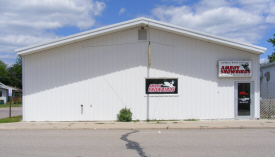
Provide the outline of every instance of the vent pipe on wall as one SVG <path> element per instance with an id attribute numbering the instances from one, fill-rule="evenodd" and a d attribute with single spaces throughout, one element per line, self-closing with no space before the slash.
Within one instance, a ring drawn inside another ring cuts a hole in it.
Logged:
<path id="1" fill-rule="evenodd" d="M 265 73 L 267 83 L 270 79 L 270 72 L 269 71 Z"/>
<path id="2" fill-rule="evenodd" d="M 267 91 L 267 100 L 269 96 L 268 93 L 268 82 L 270 79 L 270 72 L 269 71 L 265 73 L 265 75 L 267 83 L 267 89 L 266 87 Z"/>

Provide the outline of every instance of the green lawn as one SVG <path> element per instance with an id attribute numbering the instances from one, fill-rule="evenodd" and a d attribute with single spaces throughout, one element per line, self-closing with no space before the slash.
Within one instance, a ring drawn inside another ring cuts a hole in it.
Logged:
<path id="1" fill-rule="evenodd" d="M 5 104 L 7 105 L 0 104 L 0 108 L 9 108 L 10 104 L 8 103 Z M 22 104 L 11 104 L 11 107 L 22 107 Z"/>
<path id="2" fill-rule="evenodd" d="M 10 117 L 6 118 L 0 119 L 0 123 L 9 123 L 18 122 L 22 120 L 22 115 L 18 116 L 16 116 L 9 118 Z"/>

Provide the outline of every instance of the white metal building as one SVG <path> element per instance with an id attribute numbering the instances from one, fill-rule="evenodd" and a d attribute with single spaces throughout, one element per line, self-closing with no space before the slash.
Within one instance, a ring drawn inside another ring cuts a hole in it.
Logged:
<path id="1" fill-rule="evenodd" d="M 260 82 L 259 55 L 265 52 L 265 48 L 238 42 L 161 22 L 145 18 L 136 19 L 61 38 L 53 41 L 16 50 L 17 54 L 23 57 L 23 121 L 83 121 L 116 120 L 120 109 L 125 107 L 130 108 L 133 113 L 133 119 L 145 120 L 150 119 L 220 119 L 259 118 Z"/>
<path id="2" fill-rule="evenodd" d="M 261 78 L 260 82 L 261 88 L 260 87 L 261 94 L 261 98 L 266 99 L 275 99 L 275 82 L 274 78 L 275 72 L 275 62 L 271 62 L 273 63 L 270 63 L 263 65 L 260 66 L 260 71 L 261 73 L 260 78 Z"/>

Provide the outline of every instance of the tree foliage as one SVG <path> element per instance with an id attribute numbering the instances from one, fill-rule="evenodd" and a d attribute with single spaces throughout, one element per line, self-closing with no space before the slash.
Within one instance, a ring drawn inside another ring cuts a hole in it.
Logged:
<path id="1" fill-rule="evenodd" d="M 19 55 L 16 59 L 16 63 L 10 66 L 7 66 L 4 62 L 0 60 L 0 82 L 4 83 L 6 85 L 22 89 L 22 57 L 20 56 Z"/>
<path id="2" fill-rule="evenodd" d="M 268 55 L 269 64 L 270 63 L 275 61 L 275 52 L 274 52 L 270 55 Z M 275 45 L 275 34 L 273 35 L 274 37 L 267 40 L 269 42 L 273 44 L 273 48 Z M 274 50 L 275 50 L 275 49 L 274 48 Z"/>
<path id="3" fill-rule="evenodd" d="M 9 83 L 9 79 L 8 75 L 7 66 L 4 62 L 0 60 L 0 82 L 5 83 L 3 84 L 8 84 Z"/>

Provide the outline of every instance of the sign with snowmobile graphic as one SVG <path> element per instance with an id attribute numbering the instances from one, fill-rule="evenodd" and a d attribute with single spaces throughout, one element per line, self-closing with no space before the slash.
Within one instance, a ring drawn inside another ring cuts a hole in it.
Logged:
<path id="1" fill-rule="evenodd" d="M 251 77 L 252 75 L 252 66 L 251 61 L 219 61 L 219 77 Z"/>
<path id="2" fill-rule="evenodd" d="M 175 79 L 169 78 L 148 78 L 147 77 L 145 86 L 146 84 L 145 90 L 146 88 L 146 94 L 178 94 L 178 80 L 176 77 Z"/>

